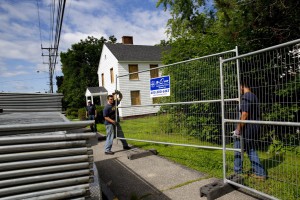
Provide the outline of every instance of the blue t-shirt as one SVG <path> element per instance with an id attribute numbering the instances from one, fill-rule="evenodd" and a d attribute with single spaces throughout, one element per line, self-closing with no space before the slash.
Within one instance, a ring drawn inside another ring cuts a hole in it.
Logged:
<path id="1" fill-rule="evenodd" d="M 248 114 L 248 116 L 247 120 L 260 120 L 260 113 L 259 102 L 257 96 L 251 92 L 246 92 L 241 98 L 241 102 L 240 113 L 245 112 L 249 113 Z M 251 124 L 245 123 L 245 124 L 242 130 L 241 130 L 243 134 L 246 139 L 257 139 L 258 134 L 259 130 L 259 125 L 257 124 Z"/>
<path id="2" fill-rule="evenodd" d="M 104 109 L 103 111 L 103 115 L 104 119 L 106 117 L 108 117 L 115 121 L 116 115 L 116 107 L 114 103 L 111 105 L 112 104 L 107 104 Z M 111 123 L 105 120 L 104 124 L 107 125 L 111 124 Z M 119 122 L 119 115 L 117 115 L 117 122 Z"/>

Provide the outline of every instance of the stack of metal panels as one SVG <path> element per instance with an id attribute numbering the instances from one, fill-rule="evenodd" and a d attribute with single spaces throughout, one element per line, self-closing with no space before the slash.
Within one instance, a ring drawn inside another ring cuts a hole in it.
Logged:
<path id="1" fill-rule="evenodd" d="M 61 94 L 55 94 L 29 93 L 0 93 L 0 108 L 4 110 L 2 111 L 7 113 L 18 112 L 61 112 L 62 110 L 62 101 L 63 95 Z"/>
<path id="2" fill-rule="evenodd" d="M 90 184 L 94 181 L 93 158 L 93 153 L 89 141 L 92 137 L 96 137 L 96 133 L 80 131 L 85 127 L 92 123 L 92 121 L 85 121 L 83 122 L 59 122 L 27 124 L 10 124 L 0 125 L 0 199 L 10 200 L 25 199 L 87 199 L 91 198 L 90 191 Z M 76 128 L 76 131 L 65 131 Z M 2 114 L 3 120 L 6 115 Z"/>

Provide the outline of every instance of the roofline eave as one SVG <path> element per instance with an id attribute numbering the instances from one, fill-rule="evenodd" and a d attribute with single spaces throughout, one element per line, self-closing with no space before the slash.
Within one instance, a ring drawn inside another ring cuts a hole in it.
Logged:
<path id="1" fill-rule="evenodd" d="M 123 61 L 118 61 L 118 63 L 162 63 L 162 61 L 125 61 L 121 60 Z"/>

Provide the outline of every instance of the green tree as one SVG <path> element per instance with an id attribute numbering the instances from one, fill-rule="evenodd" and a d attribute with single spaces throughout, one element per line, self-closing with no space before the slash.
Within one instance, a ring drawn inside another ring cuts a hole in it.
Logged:
<path id="1" fill-rule="evenodd" d="M 300 11 L 299 13 L 300 2 L 295 0 L 260 0 L 256 1 L 250 0 L 216 0 L 212 1 L 200 0 L 158 0 L 157 6 L 163 6 L 165 10 L 170 10 L 171 17 L 168 21 L 167 30 L 172 42 L 172 52 L 188 53 L 190 56 L 183 57 L 193 57 L 190 53 L 200 56 L 224 50 L 231 49 L 235 46 L 239 46 L 240 53 L 246 52 L 263 48 L 289 41 L 299 38 L 300 26 Z"/>
<path id="2" fill-rule="evenodd" d="M 63 82 L 63 76 L 56 76 L 56 83 L 58 90 L 60 88 Z"/>
<path id="3" fill-rule="evenodd" d="M 71 49 L 68 49 L 67 52 L 61 52 L 60 56 L 61 58 L 63 77 L 63 81 L 61 85 L 58 89 L 58 91 L 64 94 L 64 100 L 66 103 L 67 107 L 79 108 L 85 105 L 85 91 L 87 87 L 93 87 L 98 86 L 98 77 L 97 72 L 101 53 L 103 45 L 107 40 L 103 36 L 99 39 L 89 36 L 84 40 L 80 40 L 80 42 L 72 45 Z M 115 43 L 116 41 L 114 36 L 109 37 L 109 42 Z"/>

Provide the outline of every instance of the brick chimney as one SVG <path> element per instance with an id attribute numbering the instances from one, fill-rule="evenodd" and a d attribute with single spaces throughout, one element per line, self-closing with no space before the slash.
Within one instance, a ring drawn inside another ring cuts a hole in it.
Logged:
<path id="1" fill-rule="evenodd" d="M 122 39 L 122 43 L 125 44 L 131 44 L 132 46 L 133 42 L 133 36 L 123 36 Z"/>

